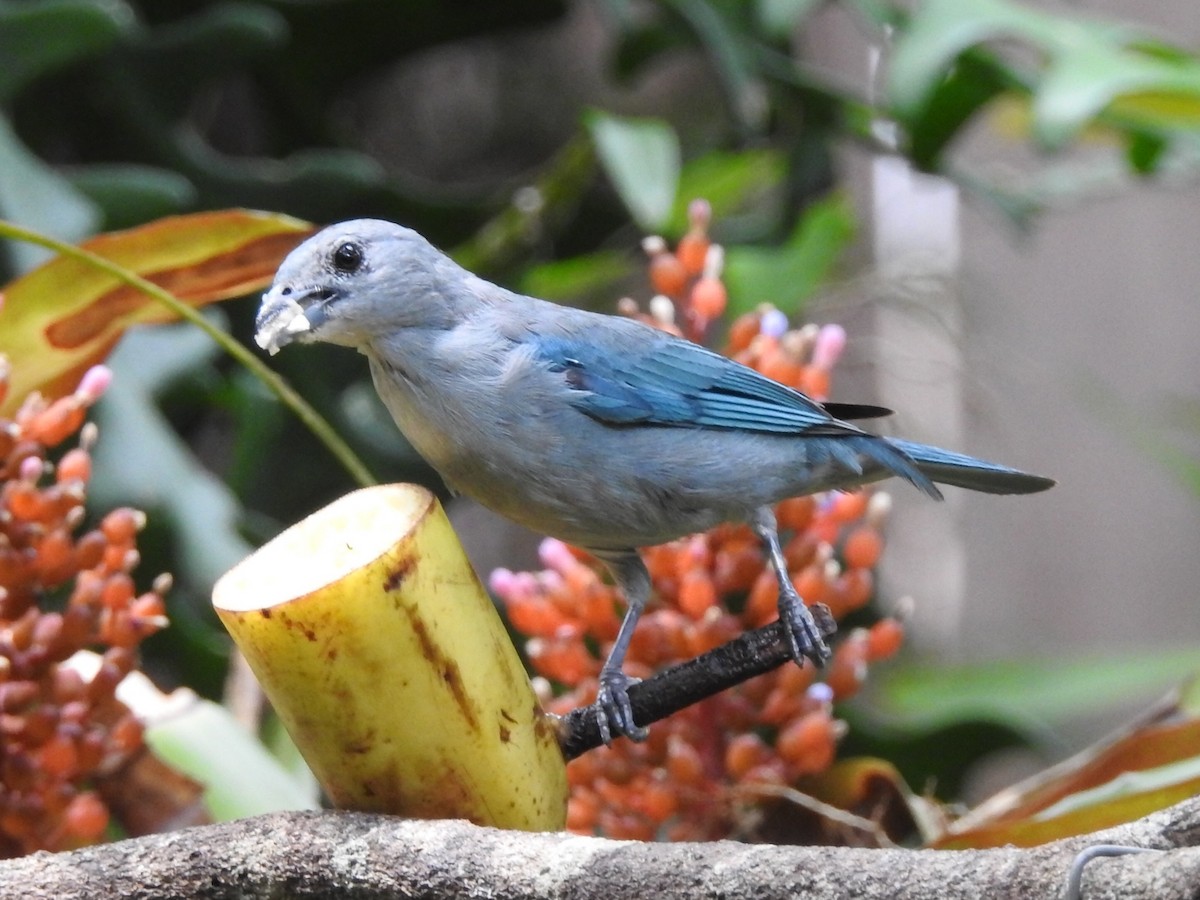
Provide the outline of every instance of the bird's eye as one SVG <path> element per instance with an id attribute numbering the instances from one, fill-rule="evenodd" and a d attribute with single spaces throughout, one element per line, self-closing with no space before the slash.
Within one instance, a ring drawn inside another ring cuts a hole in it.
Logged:
<path id="1" fill-rule="evenodd" d="M 359 244 L 352 242 L 345 242 L 336 247 L 331 257 L 334 268 L 343 273 L 352 274 L 361 267 L 364 259 L 363 249 Z"/>

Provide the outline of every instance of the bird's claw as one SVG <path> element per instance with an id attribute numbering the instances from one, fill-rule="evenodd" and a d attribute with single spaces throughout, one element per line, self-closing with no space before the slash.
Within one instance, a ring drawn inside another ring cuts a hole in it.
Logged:
<path id="1" fill-rule="evenodd" d="M 649 730 L 634 723 L 632 707 L 628 694 L 628 689 L 640 680 L 626 675 L 618 670 L 602 669 L 599 676 L 599 688 L 595 702 L 596 718 L 602 741 L 607 747 L 614 738 L 623 736 L 639 742 L 645 740 Z"/>
<path id="2" fill-rule="evenodd" d="M 832 652 L 827 644 L 812 612 L 794 590 L 782 590 L 779 600 L 779 608 L 780 618 L 784 625 L 792 658 L 798 665 L 802 665 L 807 658 L 820 668 L 832 656 Z"/>

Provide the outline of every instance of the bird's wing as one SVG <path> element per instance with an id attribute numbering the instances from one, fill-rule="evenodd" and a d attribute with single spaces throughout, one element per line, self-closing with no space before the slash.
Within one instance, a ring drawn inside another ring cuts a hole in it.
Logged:
<path id="1" fill-rule="evenodd" d="M 560 373 L 572 391 L 571 404 L 591 417 L 612 424 L 650 424 L 735 429 L 770 433 L 839 435 L 862 434 L 857 428 L 834 418 L 823 406 L 802 394 L 729 359 L 690 342 L 653 332 L 640 325 L 637 331 L 626 329 L 606 335 L 601 341 L 575 336 L 539 336 L 534 339 L 534 351 L 555 373 Z"/>

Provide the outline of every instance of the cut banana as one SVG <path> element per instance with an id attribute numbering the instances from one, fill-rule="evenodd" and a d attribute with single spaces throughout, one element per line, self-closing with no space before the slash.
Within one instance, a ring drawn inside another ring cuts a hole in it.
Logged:
<path id="1" fill-rule="evenodd" d="M 470 566 L 435 496 L 415 485 L 389 485 L 355 491 L 292 527 L 227 573 L 214 588 L 213 603 L 321 785 L 337 807 L 429 818 L 465 818 L 480 824 L 528 830 L 558 830 L 564 826 L 567 795 L 565 767 L 552 720 L 542 712 L 518 656 L 491 601 Z"/>

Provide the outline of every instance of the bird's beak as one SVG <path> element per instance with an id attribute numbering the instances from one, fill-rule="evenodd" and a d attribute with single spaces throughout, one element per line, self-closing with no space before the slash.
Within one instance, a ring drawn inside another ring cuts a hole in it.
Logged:
<path id="1" fill-rule="evenodd" d="M 258 345 L 273 355 L 282 347 L 318 329 L 327 320 L 326 304 L 332 297 L 332 292 L 324 289 L 298 290 L 277 284 L 265 293 L 257 315 L 255 340 Z"/>

